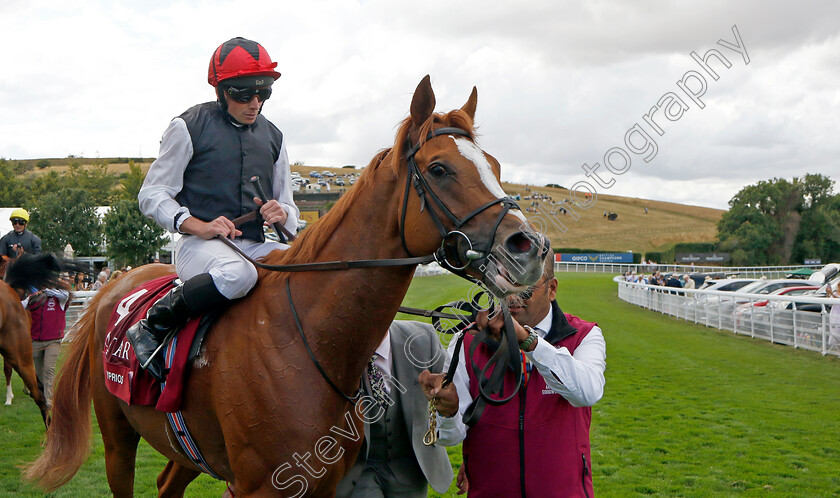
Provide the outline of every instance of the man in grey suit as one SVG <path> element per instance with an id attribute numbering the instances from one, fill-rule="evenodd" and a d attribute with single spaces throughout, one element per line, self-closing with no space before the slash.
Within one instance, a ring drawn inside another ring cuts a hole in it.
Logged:
<path id="1" fill-rule="evenodd" d="M 429 416 L 428 402 L 418 383 L 419 372 L 427 369 L 434 372 L 442 372 L 447 357 L 434 329 L 430 324 L 412 321 L 394 321 L 373 359 L 380 373 L 366 373 L 364 382 L 367 393 L 376 399 L 372 384 L 378 384 L 376 379 L 381 373 L 385 389 L 383 415 L 373 423 L 365 423 L 365 441 L 354 465 L 337 487 L 336 497 L 427 497 L 428 485 L 442 494 L 449 488 L 453 478 L 453 472 L 446 450 L 441 446 L 432 447 L 423 445 L 423 438 L 428 428 Z"/>

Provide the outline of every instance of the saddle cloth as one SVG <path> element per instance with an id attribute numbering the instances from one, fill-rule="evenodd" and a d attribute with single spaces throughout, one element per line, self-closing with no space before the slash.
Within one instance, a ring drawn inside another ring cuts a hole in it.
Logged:
<path id="1" fill-rule="evenodd" d="M 185 380 L 185 373 L 192 343 L 199 325 L 200 317 L 191 319 L 164 350 L 158 353 L 166 355 L 166 365 L 169 369 L 166 381 L 163 385 L 141 368 L 132 347 L 125 334 L 130 326 L 146 316 L 148 309 L 158 300 L 174 287 L 175 273 L 149 281 L 134 289 L 116 305 L 109 321 L 103 352 L 105 383 L 110 392 L 130 405 L 155 406 L 157 410 L 167 412 L 176 412 L 180 410 Z"/>

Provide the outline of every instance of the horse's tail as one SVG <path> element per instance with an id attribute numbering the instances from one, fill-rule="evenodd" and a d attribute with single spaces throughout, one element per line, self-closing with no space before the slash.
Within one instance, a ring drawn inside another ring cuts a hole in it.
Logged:
<path id="1" fill-rule="evenodd" d="M 91 271 L 88 264 L 81 262 L 69 261 L 52 254 L 43 253 L 38 255 L 23 254 L 7 264 L 4 280 L 12 288 L 25 290 L 51 288 L 65 288 L 61 280 L 61 272 Z"/>
<path id="2" fill-rule="evenodd" d="M 88 354 L 90 345 L 95 336 L 95 318 L 103 293 L 99 292 L 91 301 L 71 333 L 74 339 L 70 344 L 69 353 L 61 368 L 56 384 L 52 401 L 51 422 L 47 430 L 46 444 L 40 456 L 25 469 L 23 476 L 25 480 L 36 483 L 41 487 L 50 492 L 62 486 L 72 478 L 87 459 L 91 444 L 91 372 Z"/>

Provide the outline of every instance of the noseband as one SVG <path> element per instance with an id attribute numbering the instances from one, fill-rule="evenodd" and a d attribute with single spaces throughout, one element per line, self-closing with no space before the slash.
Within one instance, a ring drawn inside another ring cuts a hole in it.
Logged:
<path id="1" fill-rule="evenodd" d="M 478 266 L 485 264 L 489 256 L 499 225 L 510 209 L 520 209 L 516 202 L 510 197 L 498 198 L 483 205 L 462 218 L 455 216 L 430 186 L 421 173 L 414 156 L 426 142 L 440 135 L 457 135 L 470 138 L 470 134 L 463 129 L 452 127 L 444 127 L 430 132 L 425 141 L 412 146 L 409 141 L 406 156 L 408 168 L 400 222 L 400 235 L 403 248 L 409 256 L 413 256 L 407 245 L 405 235 L 405 221 L 409 192 L 412 184 L 421 202 L 421 213 L 429 203 L 430 198 L 437 207 L 437 210 L 431 207 L 427 211 L 438 230 L 442 240 L 441 246 L 435 253 L 435 258 L 441 266 L 454 273 L 464 277 L 463 270 L 475 260 Z M 495 205 L 500 205 L 502 209 L 496 221 L 488 241 L 474 244 L 465 233 L 459 230 L 473 218 Z M 447 255 L 447 247 L 453 247 L 458 236 L 464 238 L 469 247 L 462 258 L 457 253 L 454 257 L 455 261 L 450 261 L 451 255 Z M 437 211 L 439 210 L 455 228 L 451 230 L 447 230 Z"/>

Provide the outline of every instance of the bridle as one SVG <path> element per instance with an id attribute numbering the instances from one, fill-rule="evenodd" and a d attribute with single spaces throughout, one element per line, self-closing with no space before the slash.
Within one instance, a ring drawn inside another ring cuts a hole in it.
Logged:
<path id="1" fill-rule="evenodd" d="M 415 158 L 416 154 L 425 143 L 441 135 L 456 135 L 471 138 L 470 134 L 463 129 L 452 127 L 444 127 L 431 131 L 424 140 L 411 147 L 410 141 L 407 142 L 406 158 L 408 169 L 399 226 L 402 246 L 408 255 L 413 255 L 407 245 L 405 235 L 405 220 L 410 187 L 413 186 L 420 200 L 421 212 L 429 205 L 428 212 L 442 239 L 441 247 L 435 252 L 435 259 L 446 269 L 467 279 L 463 270 L 473 262 L 479 267 L 486 261 L 490 253 L 492 242 L 503 219 L 511 209 L 521 209 L 511 197 L 498 198 L 479 207 L 464 217 L 459 219 L 446 205 L 431 187 L 420 171 Z M 474 244 L 460 229 L 476 216 L 496 205 L 501 205 L 502 209 L 495 222 L 491 235 L 486 243 Z M 469 247 L 462 256 L 452 253 L 456 237 L 462 237 Z M 455 228 L 451 230 L 447 230 L 439 215 L 438 209 Z M 428 203 L 429 198 L 436 205 L 437 210 Z"/>
<path id="2" fill-rule="evenodd" d="M 463 129 L 452 127 L 443 127 L 430 132 L 425 140 L 413 146 L 408 142 L 405 156 L 408 167 L 399 227 L 402 247 L 410 257 L 373 260 L 339 261 L 274 265 L 269 265 L 255 260 L 243 252 L 239 247 L 226 237 L 218 237 L 242 257 L 257 267 L 271 271 L 290 272 L 322 271 L 424 264 L 436 261 L 447 270 L 475 283 L 481 283 L 464 271 L 471 263 L 481 268 L 489 259 L 492 243 L 503 219 L 511 209 L 521 209 L 511 197 L 498 198 L 483 205 L 459 219 L 435 192 L 423 176 L 416 162 L 415 155 L 429 140 L 442 135 L 456 135 L 470 138 L 470 134 Z M 481 379 L 478 396 L 465 414 L 465 420 L 471 426 L 480 416 L 485 403 L 500 405 L 510 400 L 519 388 L 521 367 L 515 334 L 507 306 L 502 306 L 505 317 L 505 326 L 499 346 L 484 368 L 479 371 L 473 364 L 477 378 Z M 413 256 L 407 245 L 405 235 L 405 220 L 410 189 L 413 184 L 421 203 L 421 212 L 429 205 L 428 213 L 442 238 L 441 246 L 430 256 Z M 502 207 L 487 242 L 474 244 L 461 229 L 472 219 L 495 205 Z M 286 284 L 290 309 L 308 355 L 321 375 L 335 392 L 353 405 L 358 401 L 362 392 L 360 387 L 353 396 L 346 395 L 330 378 L 314 354 L 305 335 L 292 298 L 290 283 L 288 278 Z M 503 396 L 502 389 L 506 367 L 502 362 L 506 358 L 517 379 L 515 389 L 509 397 L 502 399 L 490 398 L 491 393 Z M 461 316 L 442 313 L 443 306 L 434 311 L 400 307 L 400 311 L 429 317 L 464 320 Z M 445 384 L 451 383 L 457 365 L 463 334 L 458 341 L 455 354 L 445 378 Z M 476 346 L 488 337 L 489 331 L 483 330 L 477 335 L 470 348 L 469 357 L 471 359 Z M 462 256 L 455 251 L 456 237 L 463 237 L 469 247 Z M 451 230 L 447 230 L 437 210 L 455 227 Z M 477 306 L 472 304 L 473 316 L 477 311 Z M 485 374 L 492 366 L 492 372 L 489 377 Z M 438 208 L 431 208 L 429 198 Z M 234 221 L 248 217 L 251 213 Z"/>

